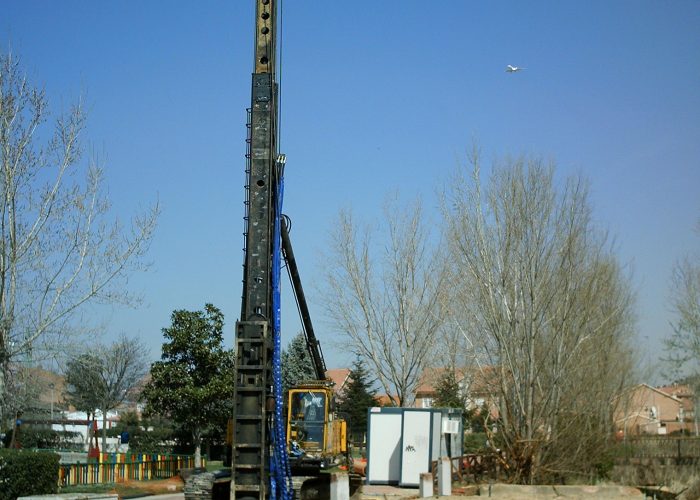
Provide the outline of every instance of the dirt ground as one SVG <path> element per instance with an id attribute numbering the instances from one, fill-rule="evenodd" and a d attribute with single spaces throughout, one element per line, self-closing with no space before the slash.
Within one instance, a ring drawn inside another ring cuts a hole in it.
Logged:
<path id="1" fill-rule="evenodd" d="M 181 477 L 177 476 L 172 478 L 160 480 L 140 481 L 128 481 L 116 484 L 112 492 L 118 494 L 120 497 L 125 496 L 132 496 L 141 493 L 145 495 L 154 495 L 181 492 L 184 484 Z"/>

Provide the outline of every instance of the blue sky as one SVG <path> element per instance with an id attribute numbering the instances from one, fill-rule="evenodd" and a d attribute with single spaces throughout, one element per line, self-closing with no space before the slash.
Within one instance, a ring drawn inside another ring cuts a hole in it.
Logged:
<path id="1" fill-rule="evenodd" d="M 690 251 L 700 251 L 700 235 L 693 231 L 700 218 L 700 5 L 699 1 L 633 1 L 437 2 L 404 1 L 284 2 L 282 31 L 282 151 L 288 155 L 284 211 L 293 218 L 293 244 L 329 366 L 342 366 L 352 360 L 332 346 L 332 333 L 322 318 L 315 286 L 322 277 L 317 267 L 339 208 L 351 207 L 366 220 L 379 217 L 386 193 L 398 190 L 406 200 L 420 193 L 431 216 L 438 218 L 437 192 L 474 140 L 480 144 L 486 161 L 525 152 L 557 161 L 559 177 L 577 173 L 589 178 L 595 220 L 614 235 L 621 260 L 632 272 L 638 299 L 639 341 L 656 361 L 663 336 L 669 334 L 668 282 L 674 261 Z M 0 44 L 20 55 L 31 80 L 45 86 L 55 110 L 68 105 L 82 93 L 90 110 L 87 139 L 106 164 L 109 190 L 116 214 L 124 218 L 159 198 L 163 212 L 151 250 L 152 270 L 129 281 L 146 301 L 139 310 L 109 310 L 104 318 L 109 334 L 125 333 L 142 337 L 157 356 L 172 309 L 199 309 L 211 301 L 226 313 L 229 343 L 240 307 L 242 254 L 245 110 L 249 105 L 253 26 L 253 0 L 121 2 L 5 0 L 0 19 Z M 298 329 L 289 298 L 284 319 L 285 335 L 290 338 Z M 504 73 L 507 63 L 528 69 L 516 74 Z"/>

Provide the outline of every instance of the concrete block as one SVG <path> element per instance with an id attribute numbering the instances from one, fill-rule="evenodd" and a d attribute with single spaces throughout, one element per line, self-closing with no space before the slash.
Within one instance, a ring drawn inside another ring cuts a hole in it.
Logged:
<path id="1" fill-rule="evenodd" d="M 644 498 L 645 496 L 639 489 L 627 486 L 613 485 L 555 485 L 551 487 L 558 497 L 583 498 L 591 498 L 600 499 L 607 498 L 614 499 L 639 497 Z"/>
<path id="2" fill-rule="evenodd" d="M 448 457 L 441 457 L 438 463 L 438 494 L 442 496 L 446 496 L 451 495 L 452 477 L 451 459 Z"/>
<path id="3" fill-rule="evenodd" d="M 419 492 L 419 498 L 433 497 L 433 475 L 430 473 L 420 473 Z"/>
<path id="4" fill-rule="evenodd" d="M 330 480 L 330 500 L 349 500 L 350 496 L 349 479 L 349 475 L 346 473 L 332 473 Z"/>
<path id="5" fill-rule="evenodd" d="M 525 485 L 494 484 L 487 487 L 482 486 L 480 494 L 484 496 L 490 496 L 494 498 L 509 499 L 558 499 L 569 498 L 581 500 L 586 499 L 603 499 L 644 498 L 644 494 L 636 488 L 616 485 L 605 486 L 601 485 Z"/>
<path id="6" fill-rule="evenodd" d="M 557 493 L 548 485 L 522 485 L 500 484 L 493 484 L 488 486 L 488 494 L 485 496 L 490 496 L 495 498 L 512 499 L 548 499 L 557 497 Z M 480 495 L 484 496 L 483 489 Z"/>

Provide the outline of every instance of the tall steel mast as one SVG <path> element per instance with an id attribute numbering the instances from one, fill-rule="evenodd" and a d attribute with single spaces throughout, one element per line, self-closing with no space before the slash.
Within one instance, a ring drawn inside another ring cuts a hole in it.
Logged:
<path id="1" fill-rule="evenodd" d="M 234 401 L 231 499 L 266 499 L 268 495 L 268 462 L 270 454 L 270 438 L 268 432 L 272 411 L 272 287 L 271 280 L 273 243 L 278 177 L 281 166 L 277 162 L 278 91 L 275 75 L 276 31 L 276 0 L 256 0 L 255 64 L 252 79 L 252 96 L 248 119 L 245 252 L 241 316 L 236 325 L 236 374 L 234 390 Z"/>

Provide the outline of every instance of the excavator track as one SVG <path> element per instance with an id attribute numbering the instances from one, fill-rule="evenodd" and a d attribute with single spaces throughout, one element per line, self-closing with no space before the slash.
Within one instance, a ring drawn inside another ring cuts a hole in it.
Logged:
<path id="1" fill-rule="evenodd" d="M 185 500 L 228 500 L 230 497 L 230 487 L 231 477 L 230 470 L 222 470 L 214 472 L 205 472 L 193 475 L 187 478 L 183 490 Z"/>
<path id="2" fill-rule="evenodd" d="M 184 491 L 185 500 L 228 500 L 230 493 L 230 471 L 219 471 L 217 472 L 206 472 L 190 476 L 185 482 Z M 325 473 L 311 476 L 296 476 L 292 477 L 293 495 L 293 500 L 325 500 L 330 498 L 330 474 Z M 352 495 L 361 485 L 362 479 L 360 475 L 350 474 L 350 494 Z"/>

